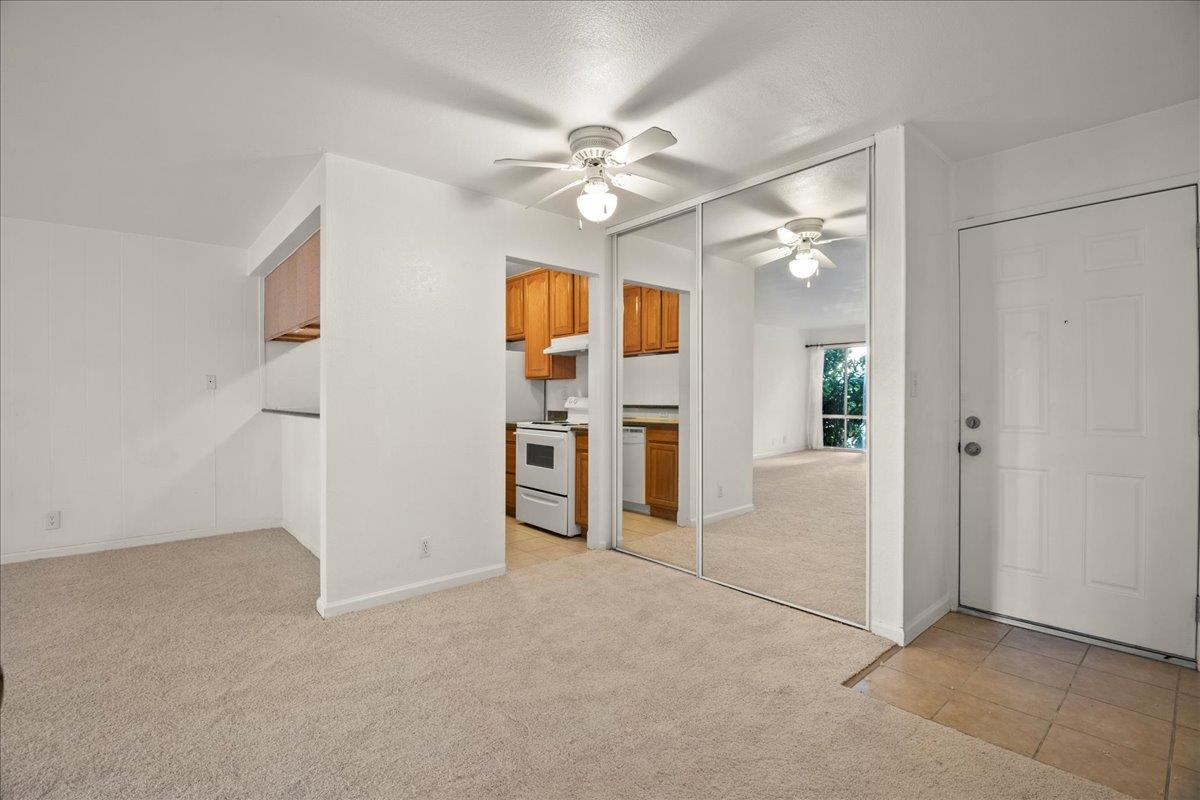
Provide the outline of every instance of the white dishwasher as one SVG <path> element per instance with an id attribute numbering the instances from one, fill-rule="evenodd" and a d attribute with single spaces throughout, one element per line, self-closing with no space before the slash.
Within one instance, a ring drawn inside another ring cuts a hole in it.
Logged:
<path id="1" fill-rule="evenodd" d="M 622 441 L 622 469 L 623 473 L 622 488 L 623 508 L 649 514 L 649 508 L 645 502 L 645 467 L 646 435 L 644 426 L 623 426 Z"/>

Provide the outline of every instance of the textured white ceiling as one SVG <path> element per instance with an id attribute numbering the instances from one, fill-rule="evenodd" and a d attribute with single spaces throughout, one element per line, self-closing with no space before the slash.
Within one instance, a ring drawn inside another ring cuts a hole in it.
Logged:
<path id="1" fill-rule="evenodd" d="M 495 157 L 559 158 L 570 130 L 583 124 L 610 123 L 630 136 L 653 124 L 675 132 L 679 145 L 638 165 L 646 175 L 677 184 L 679 200 L 901 122 L 915 123 L 953 159 L 970 157 L 1188 100 L 1198 95 L 1198 8 L 1193 2 L 839 3 L 589 2 L 286 3 L 4 3 L 0 12 L 0 199 L 7 214 L 244 246 L 253 239 L 323 150 L 335 152 L 521 202 L 530 202 L 560 185 L 562 175 L 491 166 Z M 654 203 L 624 194 L 617 220 L 652 210 Z M 551 210 L 573 214 L 573 198 L 565 195 Z"/>

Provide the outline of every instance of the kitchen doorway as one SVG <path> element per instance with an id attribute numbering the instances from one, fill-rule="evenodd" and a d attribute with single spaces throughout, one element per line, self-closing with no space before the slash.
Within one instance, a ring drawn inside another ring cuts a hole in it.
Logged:
<path id="1" fill-rule="evenodd" d="M 1200 389 L 1197 305 L 1196 189 L 1194 185 L 963 229 L 959 233 L 961 282 L 961 450 L 960 605 L 970 609 L 1164 657 L 1194 660 L 1197 653 L 1197 489 L 1200 476 L 1197 411 Z"/>

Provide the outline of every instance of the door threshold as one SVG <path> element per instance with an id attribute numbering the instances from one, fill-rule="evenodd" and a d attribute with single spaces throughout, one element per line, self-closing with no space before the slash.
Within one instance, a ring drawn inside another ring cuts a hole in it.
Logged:
<path id="1" fill-rule="evenodd" d="M 1067 629 L 1036 623 L 1026 620 L 960 605 L 955 611 L 969 615 L 991 620 L 1034 631 L 1126 653 L 1156 661 L 1167 663 L 1193 670 L 1197 669 L 1197 661 L 1193 658 L 1189 658 L 1139 647 L 1098 637 L 1091 636 Z"/>

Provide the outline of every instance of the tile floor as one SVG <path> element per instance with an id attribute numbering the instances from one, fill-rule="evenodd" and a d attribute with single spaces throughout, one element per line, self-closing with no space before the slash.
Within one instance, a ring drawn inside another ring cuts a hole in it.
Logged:
<path id="1" fill-rule="evenodd" d="M 506 516 L 506 564 L 509 571 L 515 570 L 581 553 L 586 552 L 586 536 L 563 537 L 519 522 L 512 517 Z"/>
<path id="2" fill-rule="evenodd" d="M 899 648 L 853 685 L 857 691 L 963 732 L 1140 798 L 1200 799 L 1200 672 L 966 615 L 951 612 L 906 647 Z"/>
<path id="3" fill-rule="evenodd" d="M 677 531 L 680 526 L 673 520 L 665 519 L 639 513 L 623 510 L 622 535 L 624 542 L 629 544 L 670 531 Z"/>

